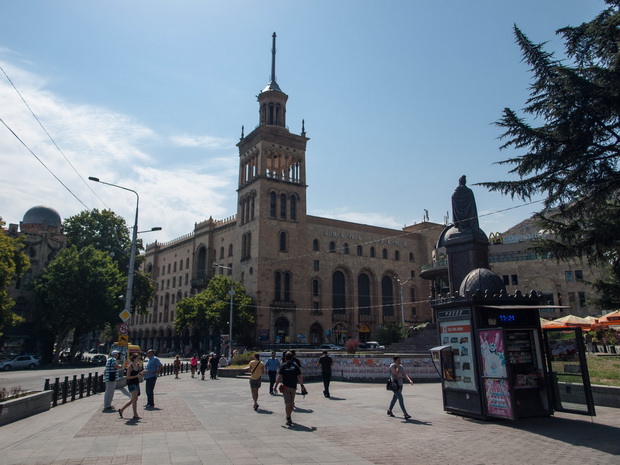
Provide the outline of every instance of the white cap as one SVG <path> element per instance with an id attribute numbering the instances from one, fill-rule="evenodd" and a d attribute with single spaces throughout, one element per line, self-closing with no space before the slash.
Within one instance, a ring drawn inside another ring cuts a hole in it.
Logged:
<path id="1" fill-rule="evenodd" d="M 111 355 L 118 355 L 120 352 L 117 350 L 113 350 L 111 353 Z"/>

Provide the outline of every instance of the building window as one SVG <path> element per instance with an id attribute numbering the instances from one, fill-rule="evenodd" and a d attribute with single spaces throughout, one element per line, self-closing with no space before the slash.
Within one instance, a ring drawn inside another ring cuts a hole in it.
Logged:
<path id="1" fill-rule="evenodd" d="M 357 249 L 357 256 L 363 256 L 363 249 L 362 245 L 358 245 L 356 249 Z"/>
<path id="2" fill-rule="evenodd" d="M 586 306 L 586 293 L 582 291 L 580 291 L 579 293 L 578 291 L 579 306 L 582 307 L 582 308 Z"/>
<path id="3" fill-rule="evenodd" d="M 175 260 L 173 268 L 173 272 L 176 272 L 177 270 L 177 263 Z"/>
<path id="4" fill-rule="evenodd" d="M 313 241 L 312 250 L 315 251 L 319 251 L 320 249 L 320 244 L 318 239 L 314 239 Z"/>
<path id="5" fill-rule="evenodd" d="M 190 257 L 186 258 L 186 268 L 189 268 L 190 264 L 190 259 L 188 258 Z"/>
<path id="6" fill-rule="evenodd" d="M 382 257 L 383 259 L 387 259 L 388 257 L 388 253 L 387 249 L 383 249 L 382 252 Z"/>
<path id="7" fill-rule="evenodd" d="M 336 271 L 333 275 L 332 280 L 333 285 L 332 294 L 332 308 L 335 313 L 345 313 L 346 305 L 346 284 L 345 277 L 344 273 L 340 271 Z"/>
<path id="8" fill-rule="evenodd" d="M 172 283 L 172 287 L 175 288 L 176 286 L 176 277 L 173 277 Z"/>
<path id="9" fill-rule="evenodd" d="M 180 260 L 179 263 L 179 271 L 182 271 L 183 269 L 183 260 Z"/>
<path id="10" fill-rule="evenodd" d="M 276 217 L 276 193 L 271 191 L 270 196 L 270 206 L 269 215 L 272 219 Z"/>
<path id="11" fill-rule="evenodd" d="M 293 222 L 297 220 L 296 215 L 296 208 L 297 200 L 295 195 L 291 195 L 290 200 L 290 218 Z"/>
<path id="12" fill-rule="evenodd" d="M 220 257 L 218 258 L 223 259 L 224 257 L 224 247 L 221 247 L 220 250 Z"/>
<path id="13" fill-rule="evenodd" d="M 287 198 L 286 194 L 281 194 L 280 197 L 280 218 L 282 219 L 286 219 Z"/>
<path id="14" fill-rule="evenodd" d="M 231 244 L 229 244 L 228 251 L 228 257 L 233 256 L 233 245 Z"/>
<path id="15" fill-rule="evenodd" d="M 349 255 L 349 247 L 348 243 L 345 243 L 343 247 L 343 252 L 344 254 Z"/>
<path id="16" fill-rule="evenodd" d="M 583 271 L 581 270 L 575 270 L 574 274 L 576 282 L 577 281 L 583 281 Z"/>
<path id="17" fill-rule="evenodd" d="M 410 252 L 409 255 L 409 261 L 412 262 L 414 261 L 414 256 L 413 252 Z"/>
<path id="18" fill-rule="evenodd" d="M 287 252 L 287 234 L 284 230 L 279 233 L 279 252 Z"/>
<path id="19" fill-rule="evenodd" d="M 168 274 L 170 274 L 171 270 L 171 266 L 172 265 L 168 264 L 167 271 Z"/>
<path id="20" fill-rule="evenodd" d="M 329 251 L 330 253 L 334 253 L 335 251 L 335 243 L 334 241 L 330 241 L 329 246 Z"/>
<path id="21" fill-rule="evenodd" d="M 554 294 L 552 293 L 542 293 L 542 304 L 545 305 L 553 305 L 555 304 L 554 299 Z"/>
<path id="22" fill-rule="evenodd" d="M 371 289 L 370 280 L 369 276 L 365 273 L 361 273 L 358 277 L 358 297 L 359 315 L 371 315 Z"/>
<path id="23" fill-rule="evenodd" d="M 383 314 L 385 316 L 394 316 L 394 289 L 392 279 L 388 276 L 383 276 L 381 283 L 382 296 Z"/>
<path id="24" fill-rule="evenodd" d="M 162 268 L 161 275 L 165 275 L 165 266 L 166 265 L 162 266 Z"/>
<path id="25" fill-rule="evenodd" d="M 565 271 L 565 279 L 567 283 L 573 282 L 573 275 L 572 271 Z"/>
<path id="26" fill-rule="evenodd" d="M 318 279 L 314 279 L 312 282 L 312 293 L 313 297 L 318 297 L 319 295 L 319 283 Z"/>
<path id="27" fill-rule="evenodd" d="M 518 285 L 518 275 L 514 274 L 512 275 L 511 276 L 511 283 L 513 286 Z"/>
<path id="28" fill-rule="evenodd" d="M 399 261 L 400 259 L 400 254 L 398 250 L 396 251 L 395 251 L 394 255 L 394 259 L 395 261 Z"/>
<path id="29" fill-rule="evenodd" d="M 232 275 L 232 263 L 230 263 L 228 264 L 227 273 L 228 275 Z"/>
<path id="30" fill-rule="evenodd" d="M 376 254 L 375 247 L 371 247 L 370 250 L 370 257 L 372 258 L 376 257 Z"/>
<path id="31" fill-rule="evenodd" d="M 319 271 L 319 260 L 314 260 L 313 265 L 313 269 L 315 272 Z"/>

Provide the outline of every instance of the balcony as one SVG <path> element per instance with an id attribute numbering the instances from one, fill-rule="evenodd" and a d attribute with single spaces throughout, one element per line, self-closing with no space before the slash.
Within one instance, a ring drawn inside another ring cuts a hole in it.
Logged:
<path id="1" fill-rule="evenodd" d="M 191 282 L 191 287 L 199 290 L 200 291 L 204 290 L 206 288 L 210 278 L 207 276 L 202 275 L 202 276 L 198 275 L 200 276 L 193 276 L 190 282 Z"/>

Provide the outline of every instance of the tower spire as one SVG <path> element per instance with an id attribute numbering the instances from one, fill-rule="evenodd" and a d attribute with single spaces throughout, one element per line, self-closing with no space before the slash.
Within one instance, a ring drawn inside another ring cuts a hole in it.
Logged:
<path id="1" fill-rule="evenodd" d="M 274 32 L 272 36 L 272 56 L 271 73 L 270 82 L 275 83 L 276 81 L 275 67 L 276 49 L 276 33 Z"/>

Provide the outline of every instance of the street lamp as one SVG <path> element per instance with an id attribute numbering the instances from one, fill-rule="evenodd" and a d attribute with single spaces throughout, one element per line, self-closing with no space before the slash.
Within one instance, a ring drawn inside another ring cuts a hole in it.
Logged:
<path id="1" fill-rule="evenodd" d="M 413 279 L 413 277 L 409 277 L 405 282 L 401 283 L 400 279 L 397 277 L 396 279 L 400 287 L 400 294 L 401 310 L 402 324 L 404 328 L 405 323 L 404 310 L 403 287 L 405 284 Z"/>
<path id="2" fill-rule="evenodd" d="M 228 293 L 230 296 L 230 304 L 229 327 L 229 357 L 232 357 L 232 352 L 233 332 L 232 327 L 233 329 L 233 298 L 235 294 L 233 284 L 231 279 L 231 287 Z M 233 268 L 215 263 L 213 265 L 214 268 L 221 268 L 231 270 Z"/>
<path id="3" fill-rule="evenodd" d="M 136 249 L 137 245 L 138 223 L 139 200 L 139 196 L 137 192 L 131 189 L 118 185 L 102 181 L 96 177 L 89 177 L 89 180 L 121 189 L 132 192 L 136 195 L 136 205 L 135 218 L 132 235 L 132 240 L 131 244 L 128 277 L 125 300 L 125 311 L 129 316 L 131 313 L 131 304 L 133 288 Z M 158 231 L 162 229 L 161 227 L 154 227 L 149 230 L 140 232 Z"/>

